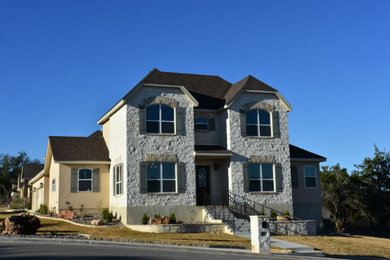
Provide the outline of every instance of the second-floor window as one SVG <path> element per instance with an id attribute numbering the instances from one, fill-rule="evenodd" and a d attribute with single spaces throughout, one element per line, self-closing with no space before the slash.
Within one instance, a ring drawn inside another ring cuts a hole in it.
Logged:
<path id="1" fill-rule="evenodd" d="M 271 124 L 270 113 L 264 110 L 256 109 L 258 110 L 251 110 L 246 113 L 246 128 L 247 136 L 254 136 L 263 137 L 261 136 L 270 137 L 271 135 Z"/>
<path id="2" fill-rule="evenodd" d="M 209 120 L 206 118 L 196 118 L 195 121 L 195 130 L 204 131 L 210 130 L 209 129 Z"/>
<path id="3" fill-rule="evenodd" d="M 159 104 L 155 105 L 152 105 L 146 108 L 146 132 L 149 133 L 160 133 L 158 134 L 167 133 L 175 133 L 174 109 L 166 105 Z"/>

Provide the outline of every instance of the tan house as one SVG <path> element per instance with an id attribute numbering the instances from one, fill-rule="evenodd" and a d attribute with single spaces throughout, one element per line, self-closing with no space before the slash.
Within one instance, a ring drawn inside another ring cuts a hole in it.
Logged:
<path id="1" fill-rule="evenodd" d="M 56 213 L 63 209 L 67 209 L 71 206 L 75 209 L 79 209 L 82 204 L 87 211 L 109 207 L 109 170 L 110 162 L 107 147 L 99 130 L 88 137 L 66 137 L 50 136 L 45 159 L 44 169 L 29 182 L 32 187 L 32 195 L 33 199 L 32 206 L 33 211 L 38 210 L 41 204 L 47 205 L 49 210 Z"/>
<path id="2" fill-rule="evenodd" d="M 24 166 L 23 164 L 20 174 L 18 175 L 17 188 L 17 192 L 19 193 L 19 197 L 26 200 L 26 201 L 29 205 L 31 202 L 31 191 L 32 193 L 31 186 L 27 183 L 40 172 L 44 169 L 44 164 L 25 164 Z"/>

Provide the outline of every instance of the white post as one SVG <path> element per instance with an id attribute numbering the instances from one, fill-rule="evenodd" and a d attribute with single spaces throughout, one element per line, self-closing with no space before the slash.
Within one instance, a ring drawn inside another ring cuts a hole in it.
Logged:
<path id="1" fill-rule="evenodd" d="M 251 242 L 252 252 L 263 254 L 267 254 L 271 253 L 270 246 L 270 236 L 269 221 L 269 217 L 267 216 L 263 216 L 253 215 L 255 216 L 250 216 L 251 238 Z"/>

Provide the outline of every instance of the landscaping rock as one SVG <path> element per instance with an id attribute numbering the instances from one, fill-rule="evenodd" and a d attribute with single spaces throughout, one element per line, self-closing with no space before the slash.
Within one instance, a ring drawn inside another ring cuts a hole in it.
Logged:
<path id="1" fill-rule="evenodd" d="M 163 216 L 159 218 L 152 218 L 150 222 L 152 224 L 170 224 L 171 222 L 170 218 L 166 216 Z"/>
<path id="2" fill-rule="evenodd" d="M 103 220 L 101 219 L 95 219 L 91 221 L 91 225 L 98 226 L 103 224 Z"/>
<path id="3" fill-rule="evenodd" d="M 61 218 L 70 219 L 68 220 L 73 220 L 76 216 L 75 212 L 72 210 L 63 210 L 57 215 Z"/>
<path id="4" fill-rule="evenodd" d="M 17 216 L 12 216 L 5 219 L 2 224 L 4 231 L 1 233 L 4 234 L 16 235 L 19 234 L 26 234 L 28 235 L 35 234 L 40 226 L 40 221 L 37 217 L 28 215 L 21 215 L 19 216 L 15 215 Z"/>

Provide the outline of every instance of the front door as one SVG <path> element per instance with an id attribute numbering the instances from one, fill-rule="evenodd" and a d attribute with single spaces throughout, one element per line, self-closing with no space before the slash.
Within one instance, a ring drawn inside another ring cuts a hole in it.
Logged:
<path id="1" fill-rule="evenodd" d="M 197 186 L 196 184 L 197 192 L 197 205 L 209 205 L 210 201 L 210 193 L 209 172 L 209 167 L 207 166 L 197 166 L 196 169 L 196 178 Z"/>

